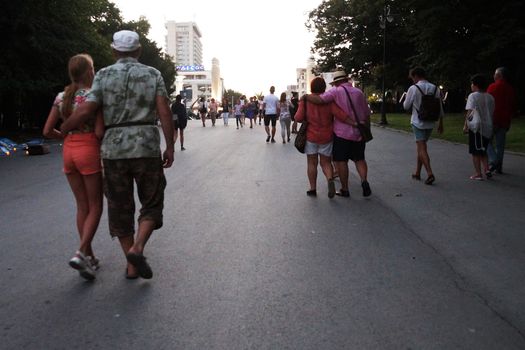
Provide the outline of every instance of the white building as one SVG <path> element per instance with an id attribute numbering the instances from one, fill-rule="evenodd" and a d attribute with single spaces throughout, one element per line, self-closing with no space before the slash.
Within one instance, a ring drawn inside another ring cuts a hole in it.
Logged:
<path id="1" fill-rule="evenodd" d="M 325 81 L 327 85 L 326 91 L 331 88 L 330 84 L 333 80 L 334 72 L 323 72 L 317 75 L 314 72 L 316 66 L 313 57 L 310 57 L 307 61 L 307 68 L 296 68 L 297 82 L 297 90 L 300 98 L 302 95 L 311 93 L 310 84 L 313 79 L 317 76 L 322 77 Z"/>
<path id="2" fill-rule="evenodd" d="M 166 51 L 174 60 L 177 65 L 203 65 L 203 55 L 202 44 L 200 39 L 202 35 L 196 23 L 194 22 L 182 22 L 168 21 L 165 26 L 167 30 L 166 41 Z"/>
<path id="3" fill-rule="evenodd" d="M 306 68 L 298 68 L 296 69 L 297 83 L 297 90 L 299 97 L 301 97 L 306 94 L 308 93 L 307 88 L 308 84 L 306 78 Z"/>
<path id="4" fill-rule="evenodd" d="M 217 101 L 221 101 L 223 94 L 223 80 L 220 76 L 219 60 L 215 58 L 212 61 L 212 70 L 205 70 L 203 66 L 176 66 L 177 72 L 175 91 L 176 94 L 181 94 L 186 100 L 188 107 L 197 99 L 204 96 L 206 100 L 213 98 Z"/>

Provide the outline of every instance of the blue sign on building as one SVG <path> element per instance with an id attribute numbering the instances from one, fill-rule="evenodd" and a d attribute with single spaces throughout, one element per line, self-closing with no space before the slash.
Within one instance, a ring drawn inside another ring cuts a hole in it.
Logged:
<path id="1" fill-rule="evenodd" d="M 175 67 L 177 71 L 186 72 L 200 71 L 204 71 L 204 66 L 202 65 L 179 65 Z"/>

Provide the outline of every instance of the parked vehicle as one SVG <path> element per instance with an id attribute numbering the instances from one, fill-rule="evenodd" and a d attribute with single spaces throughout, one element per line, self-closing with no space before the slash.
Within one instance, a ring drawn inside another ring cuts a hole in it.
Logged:
<path id="1" fill-rule="evenodd" d="M 27 145 L 28 147 L 26 153 L 26 155 L 41 155 L 49 153 L 49 146 L 45 144 L 44 143 L 44 139 L 38 138 L 27 141 Z"/>
<path id="2" fill-rule="evenodd" d="M 7 156 L 16 154 L 17 152 L 22 153 L 27 150 L 28 147 L 26 143 L 19 144 L 8 138 L 2 137 L 0 139 L 0 148 L 1 156 Z"/>

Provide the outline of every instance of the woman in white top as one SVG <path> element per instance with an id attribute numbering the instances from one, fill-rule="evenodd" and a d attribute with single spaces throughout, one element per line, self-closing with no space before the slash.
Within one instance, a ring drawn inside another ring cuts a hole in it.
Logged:
<path id="1" fill-rule="evenodd" d="M 492 135 L 492 120 L 495 104 L 494 99 L 486 90 L 488 86 L 488 81 L 485 76 L 478 74 L 471 78 L 471 88 L 472 92 L 468 97 L 466 105 L 466 115 L 464 127 L 464 132 L 468 132 L 469 138 L 469 152 L 472 156 L 475 174 L 469 177 L 473 180 L 483 180 L 481 169 L 482 164 L 486 177 L 490 178 L 492 175 L 489 169 L 486 149 Z"/>
<path id="2" fill-rule="evenodd" d="M 286 93 L 284 92 L 280 95 L 279 106 L 280 112 L 279 119 L 281 127 L 281 133 L 283 144 L 286 144 L 286 140 L 290 143 L 290 132 L 291 118 L 290 109 L 291 103 L 286 98 Z"/>

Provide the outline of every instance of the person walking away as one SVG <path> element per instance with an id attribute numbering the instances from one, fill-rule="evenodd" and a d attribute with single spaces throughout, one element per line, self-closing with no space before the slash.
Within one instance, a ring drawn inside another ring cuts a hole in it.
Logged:
<path id="1" fill-rule="evenodd" d="M 259 125 L 261 125 L 261 122 L 265 114 L 264 107 L 264 103 L 262 95 L 259 99 L 259 114 L 258 112 Z"/>
<path id="2" fill-rule="evenodd" d="M 178 133 L 180 133 L 180 139 L 181 151 L 186 150 L 184 146 L 184 130 L 187 125 L 187 114 L 185 105 L 182 103 L 182 99 L 181 95 L 177 95 L 175 102 L 171 106 L 171 110 L 173 118 L 174 134 L 173 141 L 175 145 L 178 137 Z"/>
<path id="3" fill-rule="evenodd" d="M 105 194 L 107 198 L 109 230 L 112 237 L 118 238 L 128 263 L 126 269 L 126 278 L 152 278 L 153 273 L 143 253 L 146 245 L 153 231 L 162 227 L 163 223 L 164 192 L 166 184 L 163 168 L 170 168 L 173 162 L 174 151 L 172 118 L 165 85 L 160 72 L 154 68 L 137 62 L 141 52 L 139 36 L 136 32 L 124 30 L 114 33 L 111 46 L 117 63 L 100 70 L 96 75 L 91 89 L 86 100 L 61 126 L 62 132 L 68 132 L 80 125 L 98 110 L 102 109 L 106 129 L 101 147 L 101 156 L 103 164 Z M 136 185 L 141 205 L 137 231 L 135 236 L 134 217 L 135 213 L 134 182 Z M 167 147 L 161 157 L 159 128 L 154 124 L 158 114 Z"/>
<path id="4" fill-rule="evenodd" d="M 363 197 L 369 197 L 372 192 L 367 178 L 368 168 L 365 156 L 366 143 L 363 139 L 359 130 L 355 124 L 344 123 L 336 119 L 333 125 L 334 137 L 332 154 L 334 163 L 335 163 L 341 184 L 341 188 L 336 194 L 343 197 L 350 197 L 348 184 L 349 176 L 348 161 L 352 160 L 360 177 Z M 363 124 L 370 125 L 370 110 L 366 99 L 361 90 L 352 86 L 345 71 L 341 70 L 334 72 L 332 84 L 334 87 L 328 91 L 318 96 L 314 94 L 306 96 L 309 102 L 318 103 L 327 103 L 334 102 L 353 120 Z"/>
<path id="5" fill-rule="evenodd" d="M 494 83 L 489 85 L 487 92 L 492 95 L 495 101 L 495 108 L 493 118 L 493 139 L 489 144 L 487 148 L 487 152 L 490 165 L 490 170 L 500 174 L 502 173 L 504 152 L 506 140 L 506 135 L 510 128 L 511 123 L 511 119 L 517 115 L 517 102 L 515 90 L 509 82 L 509 71 L 504 67 L 500 67 L 496 69 L 494 76 Z"/>
<path id="6" fill-rule="evenodd" d="M 80 238 L 80 246 L 69 262 L 70 266 L 78 271 L 83 278 L 90 280 L 95 279 L 95 271 L 99 265 L 99 261 L 94 255 L 92 247 L 92 241 L 97 230 L 102 212 L 103 205 L 102 198 L 102 171 L 100 163 L 100 141 L 104 132 L 102 115 L 99 113 L 90 117 L 82 124 L 77 127 L 66 132 L 61 132 L 54 128 L 59 120 L 65 121 L 69 118 L 74 110 L 84 103 L 87 94 L 92 84 L 94 76 L 93 58 L 86 54 L 79 54 L 70 58 L 68 68 L 71 84 L 65 87 L 64 91 L 59 93 L 56 97 L 46 122 L 43 131 L 44 136 L 49 138 L 64 139 L 63 148 L 63 169 L 75 198 L 77 209 L 76 220 L 77 228 Z"/>
<path id="7" fill-rule="evenodd" d="M 222 114 L 224 125 L 224 126 L 228 126 L 229 113 L 230 109 L 229 103 L 227 98 L 225 96 L 222 101 L 222 108 L 223 106 Z"/>
<path id="8" fill-rule="evenodd" d="M 263 104 L 263 108 L 265 111 L 264 121 L 265 129 L 267 135 L 266 142 L 270 142 L 275 143 L 275 138 L 277 116 L 279 115 L 279 108 L 278 110 L 279 99 L 274 95 L 275 87 L 271 85 L 270 89 L 270 93 L 264 97 Z M 270 132 L 270 122 L 272 127 L 271 130 L 271 135 Z"/>
<path id="9" fill-rule="evenodd" d="M 202 123 L 203 127 L 207 126 L 206 125 L 206 119 L 208 111 L 207 105 L 204 97 L 199 98 L 198 109 Z"/>
<path id="10" fill-rule="evenodd" d="M 416 67 L 410 70 L 409 75 L 414 84 L 408 90 L 403 105 L 404 109 L 408 111 L 411 110 L 411 124 L 415 137 L 417 153 L 416 171 L 411 175 L 414 180 L 421 180 L 421 170 L 423 165 L 427 173 L 427 178 L 424 183 L 431 186 L 436 180 L 431 167 L 427 144 L 435 125 L 435 121 L 429 120 L 423 120 L 421 113 L 422 109 L 422 103 L 424 96 L 428 96 L 439 99 L 439 114 L 437 131 L 440 135 L 443 131 L 443 108 L 441 100 L 441 91 L 437 86 L 429 82 L 426 77 L 426 73 L 424 69 L 420 67 Z"/>
<path id="11" fill-rule="evenodd" d="M 307 122 L 307 140 L 305 148 L 305 153 L 307 156 L 307 173 L 310 186 L 310 189 L 306 192 L 308 196 L 316 196 L 317 172 L 317 167 L 320 161 L 321 168 L 326 178 L 328 186 L 328 197 L 333 198 L 335 194 L 335 186 L 333 178 L 333 170 L 331 162 L 333 141 L 333 122 L 334 118 L 344 123 L 354 124 L 347 114 L 333 102 L 325 104 L 314 104 L 303 99 L 299 104 L 298 109 L 295 115 L 295 120 L 300 123 Z M 311 82 L 311 88 L 312 94 L 318 96 L 326 91 L 326 83 L 322 77 L 316 77 Z"/>
<path id="12" fill-rule="evenodd" d="M 238 99 L 234 107 L 234 113 L 236 120 L 237 129 L 239 129 L 239 125 L 240 125 L 242 129 L 243 125 L 242 120 L 242 106 L 239 99 Z"/>
<path id="13" fill-rule="evenodd" d="M 246 112 L 245 113 L 246 117 L 249 119 L 250 123 L 250 128 L 253 128 L 253 120 L 256 116 L 256 106 L 253 98 L 251 97 L 245 107 Z"/>
<path id="14" fill-rule="evenodd" d="M 297 112 L 299 99 L 298 98 L 298 93 L 294 91 L 290 100 L 292 107 L 291 106 L 290 111 L 292 122 L 292 128 L 291 133 L 296 135 L 297 131 L 297 123 L 295 120 L 295 113 Z"/>
<path id="15" fill-rule="evenodd" d="M 254 125 L 257 125 L 257 119 L 259 115 L 260 109 L 261 105 L 260 107 L 259 101 L 257 97 L 258 96 L 253 96 L 253 102 L 255 107 L 254 114 Z"/>
<path id="16" fill-rule="evenodd" d="M 217 117 L 218 109 L 218 104 L 213 97 L 209 105 L 209 109 L 210 117 L 212 122 L 212 126 L 215 126 L 215 122 Z"/>
<path id="17" fill-rule="evenodd" d="M 464 132 L 468 132 L 469 140 L 469 152 L 472 156 L 475 174 L 469 177 L 472 180 L 483 180 L 481 166 L 482 164 L 487 178 L 491 178 L 492 174 L 489 169 L 487 157 L 487 149 L 493 129 L 492 126 L 492 121 L 495 104 L 494 99 L 491 95 L 486 92 L 488 82 L 484 75 L 477 74 L 471 78 L 471 87 L 472 93 L 468 95 L 466 106 L 466 115 L 464 127 Z"/>
<path id="18" fill-rule="evenodd" d="M 280 111 L 279 118 L 281 129 L 281 133 L 283 144 L 286 144 L 286 141 L 290 142 L 290 133 L 291 117 L 290 110 L 292 107 L 290 102 L 286 98 L 286 94 L 287 93 L 283 92 L 280 97 L 279 104 L 279 109 Z"/>

